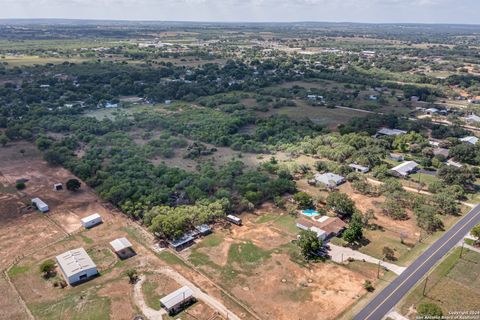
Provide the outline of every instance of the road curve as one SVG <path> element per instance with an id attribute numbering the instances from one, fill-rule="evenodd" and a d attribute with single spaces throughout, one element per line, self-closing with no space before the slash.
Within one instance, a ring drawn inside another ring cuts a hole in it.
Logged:
<path id="1" fill-rule="evenodd" d="M 420 281 L 427 272 L 465 236 L 476 224 L 480 223 L 480 205 L 479 203 L 441 237 L 435 242 L 420 256 L 400 275 L 382 291 L 362 310 L 352 319 L 357 320 L 379 320 L 383 318 L 403 297 L 414 285 Z"/>

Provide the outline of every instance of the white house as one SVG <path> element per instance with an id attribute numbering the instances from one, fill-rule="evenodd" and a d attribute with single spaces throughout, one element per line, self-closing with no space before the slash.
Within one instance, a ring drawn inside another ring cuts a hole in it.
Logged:
<path id="1" fill-rule="evenodd" d="M 345 178 L 342 176 L 332 173 L 328 172 L 328 173 L 321 174 L 319 173 L 315 174 L 314 178 L 317 183 L 321 183 L 328 187 L 335 187 L 345 182 Z"/>
<path id="2" fill-rule="evenodd" d="M 106 102 L 105 108 L 117 108 L 118 106 L 118 104 L 114 103 L 112 103 L 108 102 L 107 104 Z"/>
<path id="3" fill-rule="evenodd" d="M 34 204 L 38 210 L 44 213 L 49 211 L 49 209 L 48 205 L 39 198 L 37 197 L 38 198 L 34 198 L 31 200 L 32 204 Z"/>
<path id="4" fill-rule="evenodd" d="M 93 214 L 81 219 L 81 223 L 84 228 L 90 228 L 98 224 L 102 223 L 102 219 L 100 215 L 97 213 L 95 213 Z"/>
<path id="5" fill-rule="evenodd" d="M 417 169 L 418 164 L 416 162 L 412 161 L 407 161 L 389 170 L 393 173 L 402 177 L 406 177 L 410 174 L 416 171 Z"/>
<path id="6" fill-rule="evenodd" d="M 451 159 L 450 159 L 445 163 L 449 166 L 452 166 L 458 168 L 464 167 L 463 166 L 462 164 Z"/>
<path id="7" fill-rule="evenodd" d="M 56 256 L 56 261 L 62 272 L 65 278 L 70 285 L 83 281 L 85 281 L 97 275 L 98 273 L 96 265 L 83 248 L 78 248 L 66 252 L 60 255 Z"/>
<path id="8" fill-rule="evenodd" d="M 161 305 L 166 309 L 169 314 L 173 314 L 177 313 L 183 309 L 187 305 L 195 299 L 192 290 L 188 286 L 184 286 L 172 292 L 166 296 L 160 299 Z"/>
<path id="9" fill-rule="evenodd" d="M 480 139 L 474 136 L 468 136 L 460 139 L 461 142 L 465 142 L 468 143 L 473 144 L 475 145 L 479 140 Z"/>

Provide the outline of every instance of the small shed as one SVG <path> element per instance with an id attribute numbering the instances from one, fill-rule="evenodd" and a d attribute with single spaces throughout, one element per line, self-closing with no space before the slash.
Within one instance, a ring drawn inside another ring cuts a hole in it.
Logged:
<path id="1" fill-rule="evenodd" d="M 416 171 L 417 169 L 418 164 L 416 162 L 412 161 L 407 161 L 389 170 L 394 174 L 402 177 L 406 177 L 410 174 Z"/>
<path id="2" fill-rule="evenodd" d="M 238 225 L 242 225 L 242 220 L 240 218 L 233 215 L 227 215 L 226 219 L 230 222 L 235 224 Z"/>
<path id="3" fill-rule="evenodd" d="M 49 211 L 49 208 L 47 204 L 39 198 L 37 197 L 38 198 L 33 198 L 31 201 L 34 206 L 40 211 L 44 213 Z"/>
<path id="4" fill-rule="evenodd" d="M 345 182 L 345 178 L 342 176 L 330 172 L 322 174 L 318 173 L 314 175 L 314 177 L 317 183 L 321 183 L 330 188 L 335 187 Z"/>
<path id="5" fill-rule="evenodd" d="M 95 213 L 93 214 L 81 219 L 81 223 L 84 228 L 90 228 L 101 223 L 102 223 L 102 219 L 100 215 L 97 213 Z"/>
<path id="6" fill-rule="evenodd" d="M 355 172 L 361 173 L 365 173 L 369 172 L 370 168 L 368 167 L 363 166 L 356 164 L 350 164 L 349 167 L 353 169 L 354 169 Z"/>
<path id="7" fill-rule="evenodd" d="M 183 286 L 164 297 L 160 299 L 160 303 L 166 310 L 170 315 L 176 314 L 195 301 L 194 295 L 192 290 L 187 286 Z"/>
<path id="8" fill-rule="evenodd" d="M 114 240 L 110 242 L 110 244 L 119 258 L 124 259 L 128 258 L 136 254 L 132 247 L 134 247 L 132 245 L 127 238 L 123 237 Z"/>
<path id="9" fill-rule="evenodd" d="M 94 276 L 98 275 L 97 267 L 93 261 L 86 252 L 84 248 L 78 248 L 66 252 L 60 255 L 56 256 L 56 261 L 62 272 L 65 278 L 70 285 L 81 282 L 86 281 Z"/>
<path id="10" fill-rule="evenodd" d="M 63 184 L 61 183 L 55 183 L 53 186 L 53 190 L 56 191 L 64 190 L 63 189 Z"/>

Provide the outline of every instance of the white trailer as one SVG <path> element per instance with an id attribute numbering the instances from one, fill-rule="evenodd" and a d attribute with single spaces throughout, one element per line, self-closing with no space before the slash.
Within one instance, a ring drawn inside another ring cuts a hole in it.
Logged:
<path id="1" fill-rule="evenodd" d="M 48 205 L 39 198 L 35 198 L 31 200 L 32 204 L 34 204 L 38 210 L 44 213 L 49 211 L 49 209 Z"/>
<path id="2" fill-rule="evenodd" d="M 237 225 L 242 225 L 242 220 L 239 218 L 233 215 L 227 215 L 227 220 Z"/>
<path id="3" fill-rule="evenodd" d="M 100 215 L 97 213 L 95 213 L 91 215 L 81 219 L 81 223 L 84 228 L 90 228 L 101 223 L 102 223 L 102 219 Z"/>

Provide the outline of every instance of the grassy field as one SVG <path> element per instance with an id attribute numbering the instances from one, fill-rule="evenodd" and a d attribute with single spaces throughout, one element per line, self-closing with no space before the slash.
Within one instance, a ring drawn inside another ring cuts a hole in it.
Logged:
<path id="1" fill-rule="evenodd" d="M 108 298 L 99 297 L 94 290 L 89 290 L 79 295 L 69 295 L 60 300 L 46 303 L 32 304 L 28 306 L 32 313 L 38 319 L 49 320 L 69 318 L 73 320 L 89 320 L 93 319 L 97 320 L 106 320 L 110 319 L 109 315 L 110 309 L 110 302 Z"/>
<path id="2" fill-rule="evenodd" d="M 151 308 L 155 309 L 156 310 L 160 310 L 161 308 L 161 304 L 160 302 L 161 296 L 155 292 L 158 286 L 158 284 L 152 281 L 148 281 L 143 282 L 142 288 L 142 292 L 145 299 L 146 304 Z"/>
<path id="3" fill-rule="evenodd" d="M 400 304 L 400 310 L 405 315 L 409 315 L 411 319 L 415 318 L 413 314 L 408 314 L 411 306 L 415 307 L 422 303 L 434 303 L 441 307 L 445 315 L 453 311 L 480 311 L 480 254 L 464 248 L 462 257 L 460 258 L 461 248 L 456 248 L 432 271 L 428 277 L 425 295 L 423 295 L 423 291 L 425 284 L 425 279 L 416 286 Z"/>

